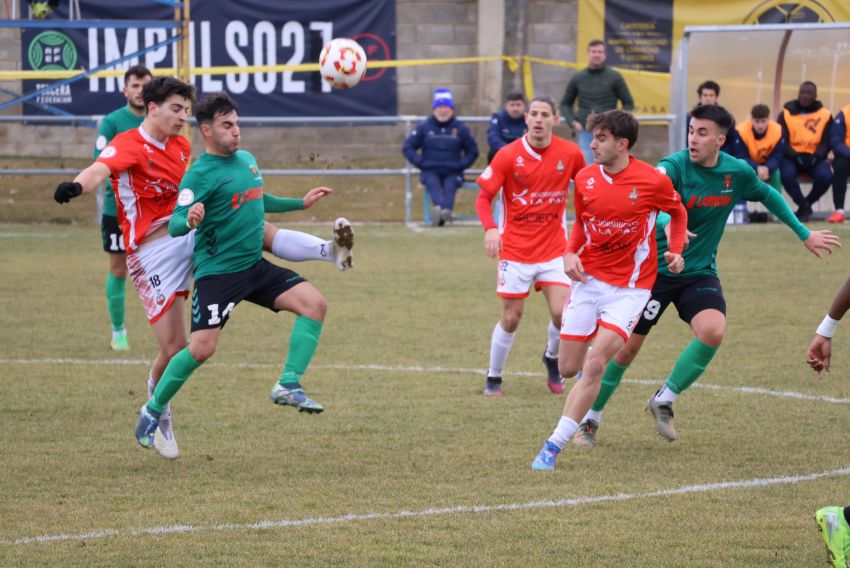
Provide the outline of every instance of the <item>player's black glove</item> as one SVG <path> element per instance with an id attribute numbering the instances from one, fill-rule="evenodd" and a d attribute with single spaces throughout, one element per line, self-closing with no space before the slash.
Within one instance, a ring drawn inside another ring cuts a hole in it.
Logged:
<path id="1" fill-rule="evenodd" d="M 58 185 L 54 195 L 55 201 L 60 204 L 69 202 L 73 198 L 79 196 L 82 192 L 82 187 L 80 183 L 76 182 L 63 182 Z"/>

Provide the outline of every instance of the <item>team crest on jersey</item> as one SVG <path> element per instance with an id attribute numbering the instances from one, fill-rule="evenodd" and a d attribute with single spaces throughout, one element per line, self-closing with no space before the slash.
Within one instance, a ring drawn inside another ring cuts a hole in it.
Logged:
<path id="1" fill-rule="evenodd" d="M 143 146 L 146 152 L 152 154 L 154 153 L 151 147 L 146 143 Z"/>
<path id="2" fill-rule="evenodd" d="M 562 161 L 560 160 L 559 160 L 556 166 L 556 169 L 559 173 L 563 173 L 565 167 Z"/>
<path id="3" fill-rule="evenodd" d="M 259 173 L 257 169 L 254 165 L 249 165 L 249 168 L 252 173 L 255 177 L 259 177 Z"/>
<path id="4" fill-rule="evenodd" d="M 732 177 L 729 173 L 724 176 L 724 190 L 722 190 L 722 193 L 732 192 Z"/>
<path id="5" fill-rule="evenodd" d="M 636 186 L 633 186 L 630 193 L 628 194 L 628 198 L 633 202 L 637 200 L 638 198 L 638 194 Z"/>
<path id="6" fill-rule="evenodd" d="M 593 177 L 591 177 L 587 180 L 586 185 L 588 188 L 592 188 L 595 183 L 595 178 Z"/>

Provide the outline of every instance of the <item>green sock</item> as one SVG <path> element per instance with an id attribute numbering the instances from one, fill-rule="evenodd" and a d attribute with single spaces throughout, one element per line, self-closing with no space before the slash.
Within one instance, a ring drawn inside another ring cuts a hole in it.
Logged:
<path id="1" fill-rule="evenodd" d="M 125 290 L 126 278 L 117 278 L 110 272 L 107 278 L 105 287 L 108 309 L 113 331 L 119 331 L 124 329 L 125 305 Z"/>
<path id="2" fill-rule="evenodd" d="M 160 413 L 164 410 L 165 407 L 195 370 L 203 364 L 195 361 L 191 355 L 187 346 L 171 358 L 161 378 L 158 383 L 151 399 L 148 403 L 148 407 Z"/>
<path id="3" fill-rule="evenodd" d="M 691 342 L 682 352 L 676 362 L 673 369 L 666 382 L 666 386 L 678 395 L 688 388 L 701 376 L 719 348 L 709 346 L 695 337 Z"/>
<path id="4" fill-rule="evenodd" d="M 282 386 L 298 384 L 301 377 L 305 372 L 316 350 L 321 333 L 323 323 L 303 316 L 297 316 L 291 333 L 289 347 L 283 372 L 280 377 L 279 382 Z"/>
<path id="5" fill-rule="evenodd" d="M 618 387 L 626 370 L 628 369 L 629 365 L 622 366 L 611 360 L 607 366 L 601 381 L 601 385 L 599 393 L 592 406 L 592 411 L 601 412 L 614 392 Z"/>

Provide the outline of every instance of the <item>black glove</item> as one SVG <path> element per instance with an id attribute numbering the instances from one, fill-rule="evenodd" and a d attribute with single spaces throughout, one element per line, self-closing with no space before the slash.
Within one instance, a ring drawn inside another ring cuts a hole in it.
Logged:
<path id="1" fill-rule="evenodd" d="M 79 196 L 82 192 L 82 187 L 80 183 L 76 182 L 63 182 L 58 185 L 54 195 L 55 201 L 60 204 L 69 202 L 73 198 Z"/>

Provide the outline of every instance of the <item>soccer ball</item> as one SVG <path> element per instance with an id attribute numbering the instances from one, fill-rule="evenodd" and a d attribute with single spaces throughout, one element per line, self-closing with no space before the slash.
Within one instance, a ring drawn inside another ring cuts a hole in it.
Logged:
<path id="1" fill-rule="evenodd" d="M 336 38 L 322 48 L 319 61 L 321 77 L 333 87 L 339 89 L 352 88 L 358 84 L 366 72 L 367 58 L 364 50 L 356 41 L 346 38 Z"/>

